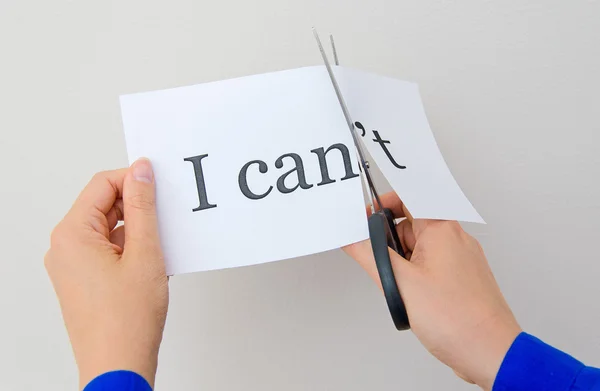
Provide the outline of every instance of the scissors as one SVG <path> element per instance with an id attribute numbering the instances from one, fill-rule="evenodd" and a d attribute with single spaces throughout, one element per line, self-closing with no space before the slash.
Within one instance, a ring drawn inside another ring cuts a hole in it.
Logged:
<path id="1" fill-rule="evenodd" d="M 361 177 L 367 190 L 371 210 L 371 214 L 368 218 L 369 235 L 376 264 L 387 303 L 393 321 L 397 330 L 406 330 L 411 328 L 404 302 L 398 288 L 391 263 L 388 247 L 403 257 L 405 256 L 396 228 L 394 215 L 391 209 L 383 207 L 380 198 L 369 171 L 369 163 L 365 158 L 363 148 L 356 133 L 355 124 L 352 120 L 344 99 L 316 29 L 312 29 L 337 97 L 353 139 L 362 173 Z M 339 64 L 333 36 L 329 36 L 334 54 L 335 64 Z"/>

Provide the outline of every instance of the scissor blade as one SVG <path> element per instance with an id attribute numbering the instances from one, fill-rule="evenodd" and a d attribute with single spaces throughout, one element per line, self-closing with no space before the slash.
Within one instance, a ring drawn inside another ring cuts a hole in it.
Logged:
<path id="1" fill-rule="evenodd" d="M 360 147 L 357 142 L 354 130 L 354 124 L 350 116 L 349 112 L 342 94 L 324 49 L 316 29 L 313 28 L 313 32 L 323 59 L 327 70 L 334 88 L 336 95 L 340 104 L 347 123 L 351 132 L 357 148 L 361 148 Z"/>
<path id="2" fill-rule="evenodd" d="M 364 155 L 359 139 L 356 135 L 354 123 L 351 118 L 350 114 L 334 74 L 318 34 L 315 28 L 313 28 L 313 32 L 326 67 L 342 110 L 350 131 L 357 152 L 360 165 L 362 168 L 364 176 L 367 182 L 368 188 L 367 188 L 372 211 L 375 212 L 373 198 L 377 201 L 379 208 L 383 207 L 369 171 L 369 167 Z"/>
<path id="3" fill-rule="evenodd" d="M 339 66 L 339 61 L 336 48 L 334 39 L 333 35 L 330 35 L 330 41 L 334 58 L 334 62 L 336 66 Z"/>

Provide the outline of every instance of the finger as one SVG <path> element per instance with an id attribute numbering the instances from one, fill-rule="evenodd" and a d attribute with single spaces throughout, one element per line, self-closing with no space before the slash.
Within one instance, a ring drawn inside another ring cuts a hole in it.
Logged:
<path id="1" fill-rule="evenodd" d="M 416 240 L 413 229 L 412 224 L 407 218 L 396 225 L 396 229 L 401 242 L 401 244 L 405 252 L 407 259 L 410 259 L 409 253 L 412 253 L 416 244 Z"/>
<path id="2" fill-rule="evenodd" d="M 106 215 L 111 210 L 114 205 L 116 200 L 120 198 L 122 194 L 123 182 L 126 171 L 124 168 L 119 170 L 107 171 L 96 174 L 80 194 L 67 214 L 66 219 L 90 226 L 96 231 L 107 237 L 110 231 L 109 224 Z"/>
<path id="3" fill-rule="evenodd" d="M 128 169 L 117 169 L 119 170 L 106 171 L 95 174 L 80 194 L 71 208 L 71 212 L 85 215 L 91 209 L 96 209 L 105 215 L 107 214 L 114 204 L 115 200 L 122 197 L 123 182 Z"/>
<path id="4" fill-rule="evenodd" d="M 370 240 L 365 240 L 342 248 L 345 252 L 358 262 L 360 266 L 364 269 L 382 290 L 381 282 L 375 261 Z M 413 267 L 410 262 L 389 248 L 391 264 L 397 281 L 398 281 L 400 276 L 410 274 Z"/>
<path id="5" fill-rule="evenodd" d="M 389 192 L 384 194 L 379 197 L 384 208 L 390 208 L 395 218 L 401 218 L 405 217 L 412 221 L 412 217 L 399 197 L 395 192 Z M 367 209 L 368 216 L 371 214 L 371 210 L 370 205 Z"/>
<path id="6" fill-rule="evenodd" d="M 408 257 L 408 253 L 412 253 L 416 244 L 416 239 L 413 230 L 412 223 L 407 219 L 401 221 L 395 226 L 403 249 Z M 344 251 L 361 263 L 361 266 L 366 267 L 360 261 L 365 258 L 358 259 L 359 255 L 367 252 L 371 254 L 372 258 L 372 248 L 369 240 L 361 242 L 342 247 Z M 362 243 L 367 243 L 367 245 L 361 244 Z"/>
<path id="7" fill-rule="evenodd" d="M 124 250 L 125 244 L 125 230 L 123 224 L 115 229 L 111 232 L 109 238 L 110 242 L 119 247 L 121 254 Z"/>
<path id="8" fill-rule="evenodd" d="M 109 230 L 112 234 L 112 231 L 116 226 L 119 221 L 123 221 L 124 217 L 123 204 L 123 200 L 119 198 L 115 202 L 113 206 L 106 215 Z"/>
<path id="9" fill-rule="evenodd" d="M 136 254 L 153 253 L 160 250 L 156 211 L 154 177 L 151 164 L 149 160 L 144 158 L 136 161 L 127 172 L 124 183 L 123 192 L 124 210 L 125 244 L 127 251 L 135 252 Z"/>
<path id="10" fill-rule="evenodd" d="M 344 247 L 342 247 L 343 251 L 351 257 L 373 278 L 373 276 L 378 276 L 376 266 L 374 261 L 372 249 L 370 240 L 365 240 L 360 242 L 354 243 Z"/>

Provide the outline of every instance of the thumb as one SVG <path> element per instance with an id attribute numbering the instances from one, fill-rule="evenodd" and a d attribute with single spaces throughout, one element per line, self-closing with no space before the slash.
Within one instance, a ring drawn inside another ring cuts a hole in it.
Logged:
<path id="1" fill-rule="evenodd" d="M 158 233 L 154 176 L 151 163 L 148 159 L 142 158 L 133 163 L 126 175 L 123 187 L 124 221 L 125 229 L 125 251 L 130 252 L 132 251 L 137 252 L 157 251 L 160 247 Z"/>

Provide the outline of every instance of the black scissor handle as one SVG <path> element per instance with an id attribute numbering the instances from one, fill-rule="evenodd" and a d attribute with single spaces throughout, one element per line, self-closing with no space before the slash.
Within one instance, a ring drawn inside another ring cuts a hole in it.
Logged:
<path id="1" fill-rule="evenodd" d="M 385 215 L 385 216 L 389 229 L 391 236 L 388 236 L 388 246 L 393 249 L 393 250 L 404 258 L 406 258 L 405 253 L 402 247 L 396 228 L 394 220 L 394 216 L 390 208 L 385 208 L 380 211 Z"/>
<path id="2" fill-rule="evenodd" d="M 397 330 L 405 330 L 410 329 L 410 325 L 407 312 L 394 275 L 388 248 L 390 247 L 404 257 L 404 254 L 395 227 L 393 215 L 389 209 L 383 209 L 371 215 L 368 220 L 369 232 L 374 256 L 387 304 L 394 323 Z"/>

